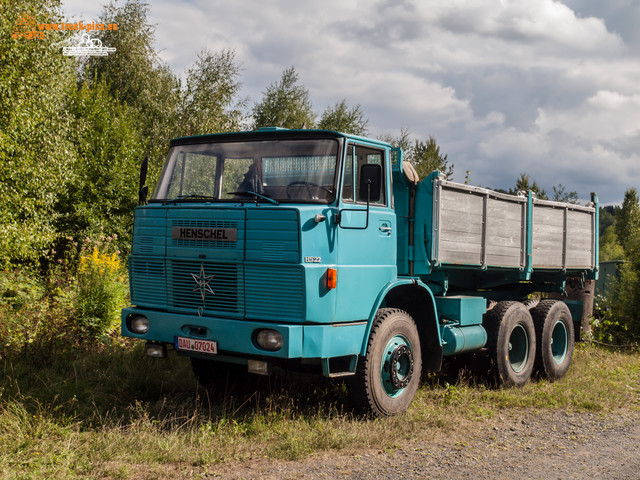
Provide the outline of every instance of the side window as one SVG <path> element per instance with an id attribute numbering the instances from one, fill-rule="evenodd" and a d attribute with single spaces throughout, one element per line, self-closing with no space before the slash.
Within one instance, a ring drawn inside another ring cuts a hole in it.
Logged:
<path id="1" fill-rule="evenodd" d="M 386 204 L 384 175 L 385 169 L 385 154 L 383 150 L 379 150 L 369 147 L 349 145 L 345 164 L 342 199 L 346 202 L 354 202 L 355 197 L 357 203 L 366 203 L 367 199 L 366 196 L 361 197 L 359 193 L 359 182 L 361 167 L 366 164 L 376 164 L 382 166 L 383 180 L 380 185 L 380 192 L 379 200 L 370 202 L 371 204 L 382 205 Z"/>
<path id="2" fill-rule="evenodd" d="M 354 201 L 354 177 L 353 173 L 354 153 L 354 147 L 351 145 L 349 145 L 347 151 L 347 156 L 345 161 L 344 176 L 342 197 L 343 201 L 353 203 Z"/>

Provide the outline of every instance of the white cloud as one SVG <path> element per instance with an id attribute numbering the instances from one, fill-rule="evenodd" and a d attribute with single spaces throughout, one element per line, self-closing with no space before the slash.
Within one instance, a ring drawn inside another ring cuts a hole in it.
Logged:
<path id="1" fill-rule="evenodd" d="M 176 73 L 182 74 L 203 47 L 215 51 L 233 49 L 242 68 L 243 94 L 257 102 L 268 84 L 278 80 L 284 68 L 295 66 L 318 111 L 345 97 L 350 104 L 359 103 L 370 120 L 370 133 L 395 132 L 407 127 L 422 139 L 434 134 L 456 168 L 457 178 L 470 168 L 473 180 L 486 186 L 512 186 L 519 172 L 526 171 L 547 188 L 560 182 L 584 196 L 592 189 L 603 191 L 603 201 L 618 202 L 627 186 L 640 183 L 637 153 L 640 149 L 640 64 L 636 61 L 640 42 L 624 41 L 638 37 L 627 18 L 640 18 L 640 7 L 620 1 L 603 6 L 600 2 L 569 0 L 382 0 L 363 2 L 356 0 L 327 0 L 319 3 L 288 0 L 180 1 L 150 0 L 150 21 L 156 25 L 157 48 Z M 85 11 L 84 17 L 98 17 L 80 0 L 65 0 L 65 8 L 74 14 Z"/>

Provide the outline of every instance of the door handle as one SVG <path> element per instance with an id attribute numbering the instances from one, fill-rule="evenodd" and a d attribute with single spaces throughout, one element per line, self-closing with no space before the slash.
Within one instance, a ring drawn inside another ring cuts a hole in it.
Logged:
<path id="1" fill-rule="evenodd" d="M 390 233 L 392 230 L 392 228 L 387 226 L 380 226 L 379 229 L 380 231 Z"/>

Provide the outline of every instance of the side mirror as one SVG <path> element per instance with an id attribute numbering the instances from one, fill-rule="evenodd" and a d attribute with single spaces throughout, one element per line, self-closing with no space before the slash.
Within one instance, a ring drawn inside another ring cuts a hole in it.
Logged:
<path id="1" fill-rule="evenodd" d="M 148 188 L 149 187 L 145 185 L 146 181 L 148 166 L 148 157 L 145 158 L 142 163 L 140 171 L 139 188 L 139 205 L 145 205 L 147 202 Z"/>
<path id="2" fill-rule="evenodd" d="M 378 164 L 362 164 L 360 172 L 359 197 L 360 200 L 367 200 L 367 202 L 376 201 L 380 200 L 381 195 L 382 167 Z"/>

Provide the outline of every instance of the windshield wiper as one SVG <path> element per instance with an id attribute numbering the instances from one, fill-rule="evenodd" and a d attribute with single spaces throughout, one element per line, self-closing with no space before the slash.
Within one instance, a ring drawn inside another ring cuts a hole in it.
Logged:
<path id="1" fill-rule="evenodd" d="M 194 199 L 211 200 L 215 201 L 219 200 L 216 197 L 198 194 L 191 194 L 187 195 L 181 195 L 173 199 L 167 200 L 166 199 L 166 203 L 174 203 L 187 199 Z"/>
<path id="2" fill-rule="evenodd" d="M 248 191 L 244 191 L 228 192 L 228 194 L 237 195 L 251 196 L 255 196 L 261 198 L 270 202 L 276 205 L 277 205 L 281 204 L 276 200 L 272 198 L 249 190 Z"/>

